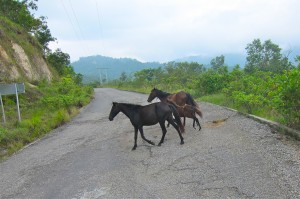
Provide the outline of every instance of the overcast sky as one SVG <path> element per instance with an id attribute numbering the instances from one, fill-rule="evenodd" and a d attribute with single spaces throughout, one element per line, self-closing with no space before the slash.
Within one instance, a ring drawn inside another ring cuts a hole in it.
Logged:
<path id="1" fill-rule="evenodd" d="M 94 55 L 103 55 L 117 58 L 124 57 L 134 58 L 143 61 L 154 61 L 165 62 L 192 55 L 217 56 L 227 53 L 241 53 L 246 54 L 245 47 L 258 37 L 262 41 L 270 39 L 284 50 L 288 50 L 300 46 L 300 0 L 294 0 L 50 0 L 38 0 L 38 11 L 35 16 L 46 16 L 49 29 L 53 36 L 57 38 L 57 42 L 53 42 L 48 46 L 52 49 L 60 48 L 71 56 L 71 62 L 75 61 L 82 57 Z"/>

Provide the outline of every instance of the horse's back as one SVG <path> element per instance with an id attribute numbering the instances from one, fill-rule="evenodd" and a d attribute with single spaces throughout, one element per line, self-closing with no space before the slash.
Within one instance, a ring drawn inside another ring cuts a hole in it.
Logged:
<path id="1" fill-rule="evenodd" d="M 160 119 L 160 113 L 164 111 L 163 107 L 164 106 L 160 104 L 163 102 L 156 102 L 158 103 L 154 103 L 147 105 L 143 106 L 139 111 L 139 118 L 142 124 L 147 126 L 157 124 Z"/>
<path id="2" fill-rule="evenodd" d="M 173 94 L 169 96 L 169 100 L 173 101 L 175 103 L 180 106 L 182 106 L 186 104 L 187 99 L 187 95 L 184 91 L 180 91 L 180 92 Z"/>
<path id="3" fill-rule="evenodd" d="M 158 118 L 165 117 L 165 115 L 168 115 L 172 113 L 172 111 L 170 107 L 170 104 L 167 102 L 158 102 L 156 103 L 155 104 L 155 108 L 156 114 Z"/>

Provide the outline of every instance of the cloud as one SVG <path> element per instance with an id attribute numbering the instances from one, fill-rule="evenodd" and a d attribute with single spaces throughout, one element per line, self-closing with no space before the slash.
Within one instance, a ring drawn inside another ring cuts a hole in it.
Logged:
<path id="1" fill-rule="evenodd" d="M 71 55 L 72 62 L 83 56 L 99 54 L 115 57 L 130 57 L 145 61 L 167 61 L 181 57 L 198 54 L 209 54 L 216 55 L 234 52 L 245 53 L 245 46 L 256 38 L 263 40 L 270 39 L 281 46 L 300 46 L 300 29 L 298 25 L 300 1 L 294 0 L 215 0 L 208 1 L 204 0 L 129 0 L 125 1 L 121 0 L 55 0 L 51 1 L 39 1 L 38 5 L 41 15 L 48 16 L 48 24 L 53 36 L 58 38 L 58 44 L 51 44 L 51 48 L 59 47 Z"/>

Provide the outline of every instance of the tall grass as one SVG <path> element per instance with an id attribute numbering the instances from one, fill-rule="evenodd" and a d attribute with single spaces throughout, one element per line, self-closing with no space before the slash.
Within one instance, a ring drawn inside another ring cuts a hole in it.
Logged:
<path id="1" fill-rule="evenodd" d="M 42 82 L 36 86 L 26 84 L 26 93 L 19 95 L 21 115 L 22 120 L 18 123 L 15 100 L 15 96 L 3 96 L 3 102 L 5 107 L 5 111 L 7 123 L 5 124 L 1 123 L 0 128 L 0 160 L 8 156 L 15 152 L 29 143 L 43 136 L 48 133 L 53 129 L 67 122 L 75 115 L 79 112 L 79 108 L 89 103 L 93 95 L 93 91 L 92 87 L 76 85 L 70 78 L 62 78 L 60 81 L 53 83 Z"/>

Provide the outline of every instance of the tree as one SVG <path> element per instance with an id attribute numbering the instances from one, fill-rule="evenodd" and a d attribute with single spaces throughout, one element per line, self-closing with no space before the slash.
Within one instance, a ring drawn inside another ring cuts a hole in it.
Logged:
<path id="1" fill-rule="evenodd" d="M 47 59 L 48 63 L 57 71 L 59 75 L 64 75 L 66 67 L 70 66 L 70 58 L 69 54 L 62 52 L 61 49 L 56 49 L 55 52 L 49 52 L 46 59 Z"/>
<path id="2" fill-rule="evenodd" d="M 300 69 L 300 56 L 296 56 L 295 60 L 298 64 L 297 68 Z"/>
<path id="3" fill-rule="evenodd" d="M 51 33 L 47 25 L 47 22 L 44 20 L 46 19 L 45 17 L 41 17 L 41 24 L 34 33 L 36 38 L 37 38 L 39 42 L 43 47 L 44 53 L 48 52 L 49 50 L 48 46 L 49 42 L 57 40 L 51 34 Z"/>
<path id="4" fill-rule="evenodd" d="M 48 47 L 48 43 L 51 41 L 55 41 L 57 39 L 53 37 L 52 37 L 51 33 L 47 25 L 47 22 L 45 21 L 46 17 L 35 18 L 33 14 L 31 14 L 30 10 L 37 10 L 38 8 L 36 4 L 37 0 L 24 0 L 20 1 L 14 0 L 0 0 L 0 16 L 2 16 L 8 19 L 24 28 L 24 30 L 30 33 L 33 33 L 39 42 L 43 47 L 44 52 L 49 51 Z"/>
<path id="5" fill-rule="evenodd" d="M 260 39 L 255 39 L 252 43 L 248 44 L 246 48 L 248 56 L 246 58 L 247 62 L 245 66 L 245 72 L 249 73 L 253 73 L 257 70 L 265 71 L 269 71 L 275 73 L 281 73 L 283 69 L 287 69 L 289 68 L 291 64 L 289 63 L 288 59 L 281 54 L 281 49 L 277 44 L 273 44 L 271 40 L 267 40 L 263 43 L 261 43 Z"/>
<path id="6" fill-rule="evenodd" d="M 34 18 L 34 17 L 30 12 L 30 10 L 37 10 L 37 5 L 34 3 L 38 1 L 36 0 L 29 0 L 31 1 L 25 0 L 20 1 L 14 0 L 0 0 L 0 15 L 3 16 L 16 23 L 23 27 L 23 28 L 29 32 L 33 32 L 39 25 L 40 27 L 41 21 L 38 19 Z"/>
<path id="7" fill-rule="evenodd" d="M 217 57 L 211 60 L 210 64 L 212 69 L 217 71 L 218 69 L 224 66 L 225 59 L 224 55 L 220 55 L 222 56 L 217 56 Z"/>
<path id="8" fill-rule="evenodd" d="M 120 76 L 119 80 L 123 82 L 125 82 L 127 79 L 128 78 L 126 72 L 123 71 Z"/>
<path id="9" fill-rule="evenodd" d="M 136 71 L 138 72 L 134 73 L 134 77 L 139 81 L 143 82 L 144 81 L 149 81 L 149 82 L 153 80 L 155 77 L 154 78 L 155 69 L 150 68 L 148 69 L 144 69 L 140 71 Z"/>

